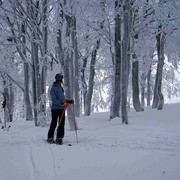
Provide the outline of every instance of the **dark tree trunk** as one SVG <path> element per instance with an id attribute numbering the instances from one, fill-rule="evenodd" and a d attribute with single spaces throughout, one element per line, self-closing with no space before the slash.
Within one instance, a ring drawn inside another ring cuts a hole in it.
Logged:
<path id="1" fill-rule="evenodd" d="M 130 1 L 128 0 L 124 0 L 123 11 L 123 16 L 124 16 L 123 20 L 124 28 L 122 44 L 122 52 L 121 77 L 121 84 L 122 82 L 121 90 L 122 94 L 121 95 L 122 100 L 121 103 L 122 119 L 122 123 L 128 124 L 127 104 L 127 100 L 128 84 L 129 71 L 130 63 L 129 61 L 130 59 L 129 49 L 130 45 L 130 25 L 131 21 L 130 14 Z"/>
<path id="2" fill-rule="evenodd" d="M 30 96 L 29 81 L 29 65 L 27 61 L 24 61 L 24 100 L 26 111 L 26 120 L 28 121 L 32 121 L 33 119 L 32 108 L 30 100 Z M 26 33 L 25 22 L 23 22 L 21 27 L 22 33 L 25 36 L 22 36 L 23 50 L 24 57 L 27 57 L 26 52 L 26 39 L 25 35 Z"/>
<path id="3" fill-rule="evenodd" d="M 112 106 L 110 115 L 110 119 L 117 117 L 119 117 L 120 106 L 121 90 L 120 86 L 121 80 L 121 42 L 121 18 L 119 13 L 118 12 L 119 9 L 121 5 L 119 1 L 120 0 L 116 0 L 118 1 L 115 1 L 115 9 L 116 13 L 115 20 L 115 47 L 114 70 L 113 87 L 113 91 Z"/>
<path id="4" fill-rule="evenodd" d="M 158 110 L 162 110 L 164 102 L 164 100 L 162 92 L 162 76 L 163 72 L 164 58 L 164 50 L 165 38 L 165 34 L 161 33 L 156 36 L 157 41 L 157 45 L 158 61 L 156 77 L 154 92 L 154 96 L 152 108 L 158 108 Z"/>
<path id="5" fill-rule="evenodd" d="M 79 61 L 78 48 L 77 35 L 76 30 L 77 32 L 76 23 L 76 17 L 73 16 L 72 19 L 72 43 L 73 47 L 74 61 L 74 86 L 73 84 L 74 89 L 75 105 L 75 114 L 78 118 L 80 115 L 80 99 L 79 88 L 80 90 L 79 83 Z"/>
<path id="6" fill-rule="evenodd" d="M 150 65 L 147 75 L 147 106 L 150 106 L 151 100 L 151 86 L 150 82 L 151 78 L 151 67 Z"/>
<path id="7" fill-rule="evenodd" d="M 136 61 L 132 63 L 132 83 L 133 99 L 133 105 L 136 111 L 137 112 L 145 110 L 141 107 L 139 96 L 139 63 L 140 62 Z"/>
<path id="8" fill-rule="evenodd" d="M 144 71 L 141 75 L 141 105 L 143 109 L 145 105 L 145 94 L 146 80 L 146 74 Z"/>
<path id="9" fill-rule="evenodd" d="M 85 116 L 89 116 L 91 112 L 91 103 L 93 91 L 94 85 L 95 68 L 95 65 L 97 56 L 97 52 L 99 48 L 100 44 L 100 39 L 98 39 L 96 43 L 96 45 L 91 55 L 90 71 L 90 74 L 88 86 L 88 90 L 86 95 Z"/>
<path id="10" fill-rule="evenodd" d="M 85 70 L 87 65 L 87 61 L 88 59 L 86 56 L 83 60 L 83 66 L 81 70 L 81 76 L 82 90 L 83 101 L 84 111 L 85 113 L 85 104 L 86 100 L 87 88 L 87 84 L 85 80 Z"/>

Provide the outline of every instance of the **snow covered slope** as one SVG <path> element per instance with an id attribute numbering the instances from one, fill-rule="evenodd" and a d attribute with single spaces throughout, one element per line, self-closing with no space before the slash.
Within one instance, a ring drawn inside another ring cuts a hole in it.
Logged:
<path id="1" fill-rule="evenodd" d="M 12 122 L 10 131 L 6 131 L 0 130 L 0 180 L 57 180 L 61 179 L 66 180 L 180 180 L 180 104 L 166 105 L 162 111 L 158 111 L 153 109 L 148 108 L 143 112 L 137 113 L 132 110 L 129 114 L 129 125 L 122 124 L 120 118 L 116 118 L 109 122 L 109 113 L 99 113 L 93 114 L 89 117 L 81 117 L 77 119 L 79 128 L 78 133 L 79 144 L 76 140 L 75 132 L 69 131 L 68 123 L 66 120 L 66 132 L 64 140 L 64 145 L 60 146 L 53 144 L 46 144 L 44 140 L 47 136 L 48 127 L 34 127 L 34 122 L 27 122 L 23 120 Z M 67 146 L 70 142 L 73 146 Z"/>

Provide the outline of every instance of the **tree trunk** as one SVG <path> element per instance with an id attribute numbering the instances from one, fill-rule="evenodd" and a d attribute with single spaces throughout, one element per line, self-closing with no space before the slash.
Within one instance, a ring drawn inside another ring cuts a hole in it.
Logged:
<path id="1" fill-rule="evenodd" d="M 160 60 L 159 67 L 160 65 L 159 77 L 159 81 L 158 85 L 159 83 L 158 90 L 158 100 L 159 98 L 158 106 L 158 110 L 162 110 L 163 108 L 164 102 L 164 98 L 162 92 L 162 77 L 163 73 L 164 57 L 164 51 L 165 39 L 165 35 L 163 32 L 160 38 Z"/>
<path id="2" fill-rule="evenodd" d="M 83 60 L 83 66 L 81 70 L 81 76 L 82 90 L 83 101 L 84 111 L 85 113 L 85 108 L 86 104 L 85 106 L 86 99 L 87 89 L 87 84 L 85 78 L 85 71 L 87 64 L 88 57 L 85 57 Z"/>
<path id="3" fill-rule="evenodd" d="M 74 85 L 75 87 L 74 83 L 75 84 L 74 69 L 73 55 L 73 51 L 71 51 L 71 57 L 69 61 L 69 76 L 70 86 L 71 100 L 74 96 Z"/>
<path id="4" fill-rule="evenodd" d="M 65 83 L 65 87 L 66 97 L 68 99 L 72 99 L 73 97 L 73 80 L 70 81 L 70 74 L 69 69 L 73 74 L 72 67 L 72 65 L 70 70 L 70 63 L 72 63 L 73 65 L 72 58 L 70 61 L 69 57 L 72 52 L 70 49 L 70 42 L 73 43 L 70 40 L 70 36 L 72 32 L 72 17 L 66 14 L 65 16 L 66 22 L 66 28 L 65 41 L 66 41 L 64 49 L 66 49 L 66 51 L 62 52 L 67 54 L 64 54 L 64 65 L 63 69 L 65 77 L 64 79 Z M 76 130 L 78 129 L 77 124 L 74 124 L 74 122 L 73 111 L 72 106 L 69 106 L 67 110 L 68 119 L 70 127 L 70 130 Z"/>
<path id="5" fill-rule="evenodd" d="M 91 112 L 91 103 L 93 91 L 94 85 L 95 68 L 95 65 L 97 57 L 97 53 L 99 49 L 101 38 L 99 38 L 96 42 L 96 44 L 93 50 L 92 51 L 91 55 L 90 72 L 89 80 L 88 84 L 88 88 L 86 96 L 85 109 L 85 116 L 89 116 Z M 102 13 L 103 12 L 105 12 L 105 0 L 100 0 L 100 5 Z M 102 30 L 104 26 L 104 20 L 103 20 L 99 22 L 100 30 Z"/>
<path id="6" fill-rule="evenodd" d="M 30 97 L 29 82 L 29 65 L 27 61 L 27 60 L 23 62 L 24 66 L 24 100 L 26 111 L 26 120 L 28 121 L 32 121 L 33 119 L 32 109 L 30 101 Z M 21 28 L 23 36 L 22 37 L 22 41 L 23 47 L 22 45 L 23 50 L 23 54 L 27 59 L 26 50 L 26 42 L 25 33 L 26 35 L 25 23 L 22 23 Z"/>
<path id="7" fill-rule="evenodd" d="M 124 31 L 122 43 L 122 58 L 121 75 L 121 80 L 122 84 L 121 89 L 122 93 L 121 97 L 122 97 L 121 107 L 122 115 L 122 123 L 128 124 L 127 104 L 127 97 L 128 85 L 129 67 L 129 53 L 130 35 L 130 19 L 129 15 L 130 11 L 130 1 L 128 0 L 124 0 L 123 9 L 123 22 L 124 26 L 123 26 Z"/>
<path id="8" fill-rule="evenodd" d="M 30 16 L 33 20 L 33 24 L 37 25 L 35 26 L 30 30 L 32 30 L 31 35 L 32 42 L 31 43 L 31 52 L 32 72 L 32 82 L 33 96 L 34 114 L 35 126 L 44 126 L 45 124 L 44 118 L 45 116 L 44 112 L 45 113 L 42 109 L 41 102 L 43 102 L 43 97 L 44 99 L 42 92 L 44 92 L 46 88 L 45 89 L 46 73 L 46 68 L 47 64 L 45 63 L 44 62 L 45 66 L 39 66 L 41 65 L 39 55 L 39 50 L 41 50 L 42 58 L 46 63 L 46 59 L 47 39 L 47 31 L 46 27 L 47 25 L 45 21 L 44 24 L 44 33 L 42 37 L 44 38 L 40 39 L 39 34 L 38 35 L 40 26 L 39 21 L 40 9 L 39 0 L 37 0 L 34 4 L 31 0 L 28 4 L 28 11 Z M 42 46 L 38 45 L 40 40 L 42 40 Z M 43 22 L 45 17 L 47 16 L 43 16 Z M 43 69 L 43 73 L 39 70 Z M 46 106 L 42 107 L 45 108 L 45 107 Z M 44 7 L 43 10 L 44 12 Z M 43 80 L 42 78 L 43 75 Z"/>
<path id="9" fill-rule="evenodd" d="M 116 0 L 118 1 L 115 1 L 115 9 L 116 13 L 115 20 L 115 47 L 114 70 L 113 86 L 113 90 L 112 105 L 110 116 L 110 119 L 117 117 L 119 117 L 119 116 L 121 93 L 120 83 L 121 79 L 121 42 L 121 18 L 119 13 L 118 12 L 121 5 L 119 1 L 120 0 Z"/>
<path id="10" fill-rule="evenodd" d="M 63 68 L 64 76 L 64 80 L 65 94 L 67 99 L 72 99 L 72 95 L 70 82 L 69 69 L 69 62 L 67 65 L 66 62 Z M 69 122 L 70 129 L 71 131 L 76 130 L 78 129 L 77 122 L 75 126 L 74 121 L 73 112 L 72 105 L 69 105 L 67 109 L 68 122 Z"/>
<path id="11" fill-rule="evenodd" d="M 132 64 L 132 83 L 133 103 L 134 108 L 136 111 L 137 112 L 143 111 L 144 110 L 141 106 L 139 96 L 139 63 L 138 61 L 134 61 Z"/>
<path id="12" fill-rule="evenodd" d="M 27 121 L 31 121 L 33 120 L 32 105 L 31 107 L 30 97 L 29 82 L 29 65 L 28 63 L 24 63 L 24 99 L 26 111 L 26 119 Z"/>
<path id="13" fill-rule="evenodd" d="M 38 104 L 40 101 L 40 88 L 41 84 L 39 83 L 40 81 L 39 63 L 39 57 L 38 53 L 39 49 L 37 42 L 40 39 L 37 39 L 36 29 L 34 26 L 35 30 L 33 32 L 32 30 L 31 36 L 33 41 L 31 43 L 31 52 L 32 70 L 32 82 L 33 98 L 33 102 L 34 108 L 33 106 L 34 112 L 34 116 L 35 126 L 38 126 L 39 124 L 39 116 L 40 114 Z M 36 7 L 34 6 L 32 0 L 30 3 L 30 15 L 33 20 L 34 18 L 34 23 L 38 24 L 37 23 L 38 13 L 37 11 L 39 3 L 39 1 L 36 1 Z"/>
<path id="14" fill-rule="evenodd" d="M 72 19 L 72 40 L 74 59 L 74 86 L 73 85 L 74 89 L 75 105 L 75 114 L 78 118 L 80 114 L 80 99 L 79 88 L 80 90 L 79 85 L 79 61 L 78 48 L 77 39 L 77 35 L 76 30 L 77 32 L 76 25 L 76 17 L 73 16 Z"/>
<path id="15" fill-rule="evenodd" d="M 151 104 L 152 94 L 151 85 L 152 87 L 151 83 L 151 79 L 152 65 L 154 50 L 152 47 L 150 50 L 150 56 L 149 54 L 150 59 L 148 67 L 147 78 L 147 106 L 150 106 Z"/>
<path id="16" fill-rule="evenodd" d="M 63 69 L 64 77 L 64 81 L 65 95 L 67 99 L 72 99 L 73 92 L 72 91 L 72 84 L 70 80 L 70 72 L 68 71 L 72 71 L 69 68 L 73 69 L 71 68 L 72 64 L 70 64 L 72 60 L 72 59 L 69 58 L 72 51 L 71 51 L 70 47 L 72 46 L 71 44 L 70 37 L 72 29 L 72 20 L 71 16 L 70 16 L 64 12 L 63 13 L 63 8 L 62 8 L 59 13 L 60 13 L 59 16 L 60 21 L 58 27 L 57 36 L 57 40 L 58 48 L 57 46 L 58 53 L 58 57 L 60 62 Z M 71 104 L 67 109 L 67 112 L 69 124 L 70 126 L 70 130 L 76 130 L 78 129 L 77 124 L 78 123 L 74 124 L 73 111 Z M 63 24 L 64 20 L 66 20 L 66 27 L 65 34 L 63 34 Z M 62 35 L 66 36 L 65 37 L 65 42 L 63 45 L 62 40 Z M 58 5 L 61 7 L 65 7 L 64 6 L 60 1 Z M 65 16 L 65 19 L 64 18 Z"/>
<path id="17" fill-rule="evenodd" d="M 165 38 L 165 34 L 161 33 L 156 36 L 157 41 L 157 45 L 158 61 L 156 77 L 154 92 L 154 95 L 152 108 L 158 108 L 158 110 L 162 110 L 164 102 L 164 100 L 163 95 L 161 90 L 162 84 L 163 64 L 164 66 L 164 50 Z"/>
<path id="18" fill-rule="evenodd" d="M 151 64 L 148 70 L 147 77 L 147 106 L 150 106 L 151 100 L 151 86 L 150 82 L 151 78 Z"/>
<path id="19" fill-rule="evenodd" d="M 70 77 L 69 68 L 69 57 L 68 53 L 70 52 L 66 52 L 66 57 L 64 54 L 62 43 L 61 35 L 62 35 L 61 29 L 58 29 L 57 39 L 58 47 L 58 57 L 60 61 L 62 68 L 63 68 L 64 80 L 65 95 L 67 99 L 72 99 L 72 95 L 71 88 L 72 85 L 70 85 L 70 79 L 69 75 Z M 67 108 L 68 122 L 69 122 L 70 130 L 75 130 L 75 128 L 78 129 L 77 124 L 75 126 L 74 123 L 72 107 L 70 107 L 71 105 Z M 69 49 L 68 51 L 70 51 Z"/>
<path id="20" fill-rule="evenodd" d="M 9 122 L 10 122 L 9 109 L 9 93 L 7 85 L 7 80 L 3 78 L 3 82 L 4 90 L 3 94 L 4 100 L 3 99 L 4 109 L 4 126 L 6 129 L 6 123 Z"/>
<path id="21" fill-rule="evenodd" d="M 38 79 L 39 75 L 38 68 L 38 47 L 34 41 L 31 45 L 32 51 L 31 57 L 32 61 L 32 83 L 33 99 L 33 104 L 34 116 L 35 126 L 38 126 L 38 100 L 39 96 L 38 89 L 38 81 L 39 83 Z"/>
<path id="22" fill-rule="evenodd" d="M 145 105 L 145 87 L 146 79 L 145 74 L 142 74 L 141 77 L 141 105 L 143 109 Z"/>
<path id="23" fill-rule="evenodd" d="M 9 121 L 12 122 L 13 120 L 14 106 L 14 91 L 13 84 L 11 84 L 9 88 L 9 110 L 8 108 L 9 112 Z"/>
<path id="24" fill-rule="evenodd" d="M 143 109 L 145 105 L 145 92 L 146 84 L 147 72 L 146 71 L 147 67 L 146 63 L 147 64 L 144 60 L 143 62 L 143 67 L 140 78 L 142 78 L 140 80 L 141 94 L 141 105 Z"/>
<path id="25" fill-rule="evenodd" d="M 41 85 L 41 95 L 45 95 L 46 93 L 46 87 L 47 71 L 47 49 L 48 33 L 48 23 L 47 10 L 47 6 L 48 4 L 47 0 L 43 0 L 42 5 L 43 16 L 42 21 L 42 57 L 43 65 L 41 75 L 41 80 L 42 78 Z M 43 98 L 42 107 L 42 113 L 43 111 L 45 115 L 46 109 L 46 97 L 44 100 Z"/>
<path id="26" fill-rule="evenodd" d="M 88 90 L 86 96 L 85 111 L 85 116 L 89 116 L 91 112 L 91 103 L 93 91 L 94 85 L 95 68 L 95 65 L 97 56 L 97 52 L 99 48 L 100 44 L 100 39 L 98 39 L 96 43 L 96 46 L 93 51 L 91 55 L 90 71 L 90 75 L 88 85 Z"/>
<path id="27" fill-rule="evenodd" d="M 41 121 L 41 125 L 45 125 L 46 123 L 46 88 L 47 70 L 47 50 L 48 32 L 48 27 L 47 6 L 48 5 L 47 0 L 43 0 L 42 5 L 42 10 L 43 14 L 42 19 L 42 62 L 43 65 L 41 73 L 41 88 L 40 97 L 41 95 L 40 103 Z"/>

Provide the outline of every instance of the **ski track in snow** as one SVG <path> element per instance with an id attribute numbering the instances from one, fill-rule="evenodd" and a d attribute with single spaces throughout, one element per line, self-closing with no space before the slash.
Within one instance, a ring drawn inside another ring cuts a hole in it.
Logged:
<path id="1" fill-rule="evenodd" d="M 147 111 L 145 115 L 142 113 L 130 113 L 129 118 L 129 125 L 122 124 L 120 118 L 116 118 L 110 121 L 108 119 L 108 113 L 101 114 L 94 114 L 89 117 L 81 117 L 77 120 L 80 128 L 78 131 L 78 135 L 79 143 L 76 142 L 75 132 L 69 131 L 68 123 L 66 123 L 66 132 L 64 140 L 64 145 L 60 146 L 53 144 L 48 144 L 44 142 L 47 135 L 48 127 L 34 127 L 33 122 L 16 121 L 12 123 L 10 131 L 0 131 L 0 135 L 2 138 L 0 140 L 0 157 L 2 160 L 0 164 L 0 175 L 4 174 L 1 180 L 58 180 L 61 178 L 68 180 L 73 178 L 86 177 L 87 180 L 94 179 L 102 179 L 101 174 L 104 173 L 103 180 L 115 180 L 119 180 L 119 169 L 124 168 L 126 163 L 126 156 L 131 156 L 131 167 L 137 166 L 133 172 L 137 179 L 141 180 L 143 175 L 141 173 L 139 165 L 135 163 L 136 161 L 140 163 L 144 160 L 144 156 L 153 166 L 153 161 L 149 159 L 148 155 L 154 156 L 154 160 L 157 159 L 157 165 L 154 167 L 152 180 L 180 180 L 180 173 L 176 172 L 177 166 L 173 167 L 173 161 L 180 157 L 180 114 L 167 115 L 161 115 L 167 111 L 161 112 L 157 111 Z M 128 175 L 125 174 L 127 170 L 125 168 L 121 173 L 121 178 L 124 180 L 130 180 Z M 160 157 L 165 163 L 167 158 L 167 164 L 161 165 L 157 158 L 160 156 Z M 107 174 L 109 169 L 109 173 L 113 173 L 117 170 L 112 179 L 109 177 L 111 176 Z M 144 166 L 148 169 L 150 165 L 146 162 Z M 118 156 L 122 154 L 126 155 L 124 157 Z M 116 158 L 113 157 L 113 153 L 118 157 Z M 174 164 L 180 165 L 179 160 L 179 161 Z M 146 177 L 146 180 L 150 180 L 150 177 Z M 70 142 L 72 146 L 67 146 Z M 92 176 L 91 171 L 95 171 Z M 102 164 L 98 162 L 102 160 Z"/>
<path id="2" fill-rule="evenodd" d="M 54 177 L 53 180 L 55 180 L 59 177 L 57 177 L 56 167 L 56 163 L 53 151 L 49 145 L 49 150 L 52 156 L 53 164 L 54 173 Z"/>
<path id="3" fill-rule="evenodd" d="M 34 160 L 33 155 L 33 151 L 31 146 L 29 143 L 28 147 L 29 145 L 29 153 L 32 166 L 33 170 L 34 180 L 38 180 L 39 178 L 39 173 Z"/>

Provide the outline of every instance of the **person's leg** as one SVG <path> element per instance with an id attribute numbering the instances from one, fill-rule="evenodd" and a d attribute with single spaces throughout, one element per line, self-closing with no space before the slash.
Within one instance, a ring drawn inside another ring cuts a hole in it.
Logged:
<path id="1" fill-rule="evenodd" d="M 61 118 L 62 117 L 62 119 L 60 125 L 58 126 L 57 133 L 57 139 L 56 137 L 57 140 L 60 139 L 60 142 L 62 140 L 64 136 L 64 132 L 65 120 L 65 113 L 63 114 L 63 110 L 59 110 L 59 122 Z M 63 115 L 63 118 L 62 116 Z"/>
<path id="2" fill-rule="evenodd" d="M 54 137 L 54 133 L 57 123 L 58 114 L 59 114 L 57 110 L 52 110 L 51 109 L 52 119 L 48 133 L 48 139 L 52 139 L 52 141 Z"/>

